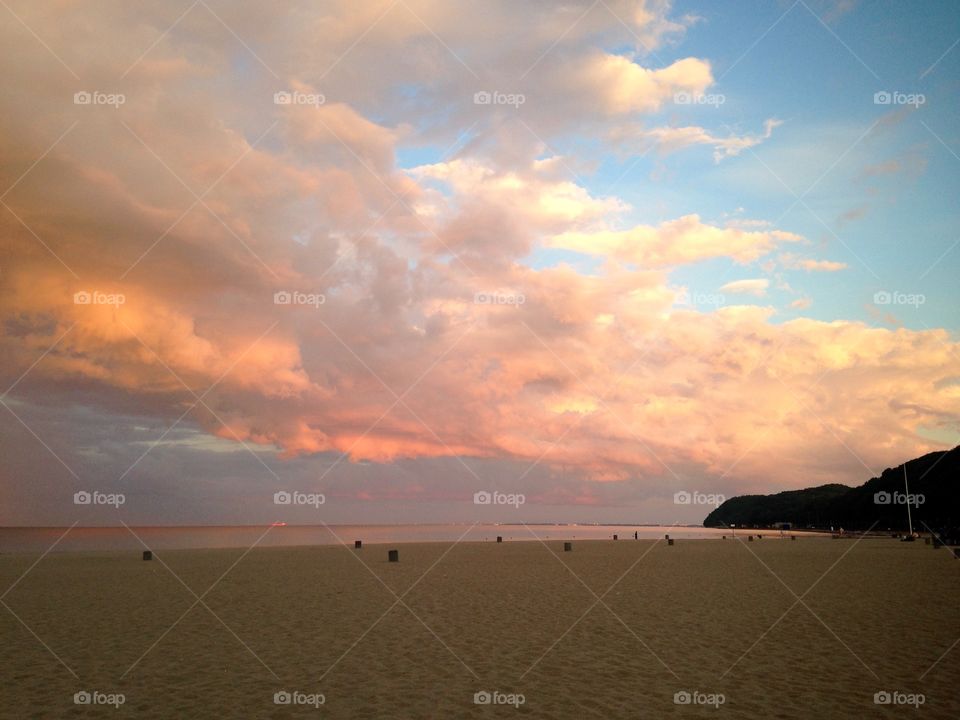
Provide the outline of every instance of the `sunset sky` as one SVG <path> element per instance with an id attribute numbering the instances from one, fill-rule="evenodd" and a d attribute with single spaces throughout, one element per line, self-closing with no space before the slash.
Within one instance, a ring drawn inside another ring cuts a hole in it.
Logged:
<path id="1" fill-rule="evenodd" d="M 960 46 L 960 16 L 954 2 L 572 0 L 568 2 L 388 0 L 242 4 L 213 0 L 157 2 L 0 2 L 0 391 L 0 525 L 366 522 L 527 521 L 700 522 L 712 507 L 674 504 L 675 492 L 763 493 L 833 482 L 858 484 L 905 459 L 960 444 Z M 321 508 L 275 506 L 278 490 L 324 493 Z M 122 508 L 75 506 L 78 490 L 125 494 Z M 479 490 L 525 494 L 522 508 L 475 506 Z"/>

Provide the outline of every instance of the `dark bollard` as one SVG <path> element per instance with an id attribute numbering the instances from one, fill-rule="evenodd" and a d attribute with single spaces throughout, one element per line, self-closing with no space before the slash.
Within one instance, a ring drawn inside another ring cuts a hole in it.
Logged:
<path id="1" fill-rule="evenodd" d="M 791 535 L 791 541 L 795 541 L 796 540 L 796 536 L 795 535 Z"/>
<path id="2" fill-rule="evenodd" d="M 932 543 L 933 549 L 939 549 L 943 544 L 940 538 L 934 536 L 933 540 L 932 538 Z"/>
<path id="3" fill-rule="evenodd" d="M 751 542 L 754 540 L 753 534 L 748 536 L 748 541 Z"/>
<path id="4" fill-rule="evenodd" d="M 389 562 L 399 562 L 399 551 L 394 549 L 388 551 L 388 558 Z"/>
<path id="5" fill-rule="evenodd" d="M 722 539 L 725 540 L 726 538 L 725 534 L 723 537 L 722 535 Z"/>
<path id="6" fill-rule="evenodd" d="M 672 546 L 674 545 L 674 541 L 673 539 L 669 539 L 667 540 L 668 546 Z"/>
<path id="7" fill-rule="evenodd" d="M 572 543 L 570 542 L 565 542 L 564 545 L 564 552 L 568 552 L 572 551 Z"/>
<path id="8" fill-rule="evenodd" d="M 497 536 L 496 541 L 498 543 L 502 543 L 503 541 L 503 540 L 502 536 Z"/>
<path id="9" fill-rule="evenodd" d="M 669 540 L 670 538 L 669 534 L 665 534 L 665 539 Z"/>
<path id="10" fill-rule="evenodd" d="M 931 543 L 929 536 L 924 539 L 925 541 L 925 545 L 930 545 Z"/>
<path id="11" fill-rule="evenodd" d="M 613 535 L 613 540 L 618 540 L 618 535 L 616 534 Z"/>
<path id="12" fill-rule="evenodd" d="M 362 547 L 362 541 L 360 540 L 355 540 L 354 547 L 356 549 L 361 549 Z"/>
<path id="13" fill-rule="evenodd" d="M 144 550 L 142 554 L 142 557 L 143 561 L 148 561 L 152 560 L 152 551 L 148 550 Z"/>

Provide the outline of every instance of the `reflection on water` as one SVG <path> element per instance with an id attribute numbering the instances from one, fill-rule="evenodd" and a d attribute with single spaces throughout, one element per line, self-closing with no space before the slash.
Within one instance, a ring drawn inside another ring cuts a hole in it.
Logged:
<path id="1" fill-rule="evenodd" d="M 165 527 L 78 527 L 68 530 L 64 528 L 0 528 L 0 552 L 45 552 L 56 542 L 52 552 L 77 551 L 137 550 L 146 545 L 153 549 L 221 548 L 260 546 L 285 546 L 347 544 L 352 546 L 355 539 L 367 543 L 449 542 L 456 541 L 494 541 L 498 535 L 506 541 L 593 539 L 611 539 L 615 533 L 622 540 L 633 540 L 635 531 L 640 539 L 657 539 L 667 533 L 676 538 L 718 538 L 730 530 L 694 527 L 588 525 L 552 525 L 424 524 L 420 525 L 328 525 Z"/>

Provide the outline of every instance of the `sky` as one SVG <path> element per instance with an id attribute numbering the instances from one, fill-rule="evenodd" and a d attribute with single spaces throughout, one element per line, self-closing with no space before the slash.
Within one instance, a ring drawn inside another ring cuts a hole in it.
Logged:
<path id="1" fill-rule="evenodd" d="M 0 10 L 0 390 L 0 525 L 471 522 L 699 523 L 721 498 L 840 482 L 855 486 L 908 458 L 960 444 L 960 205 L 960 16 L 953 2 L 587 0 L 465 3 L 435 0 L 244 4 L 207 0 L 141 4 L 7 1 Z"/>

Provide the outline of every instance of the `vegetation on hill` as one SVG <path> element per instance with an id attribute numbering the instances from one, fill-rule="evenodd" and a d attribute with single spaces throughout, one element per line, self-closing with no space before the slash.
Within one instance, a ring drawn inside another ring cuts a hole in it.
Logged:
<path id="1" fill-rule="evenodd" d="M 778 523 L 791 523 L 794 527 L 839 528 L 850 530 L 881 530 L 904 531 L 908 526 L 906 502 L 910 501 L 914 530 L 920 532 L 957 527 L 960 523 L 960 446 L 948 451 L 930 453 L 899 466 L 884 470 L 882 474 L 857 487 L 834 484 L 770 495 L 750 495 L 731 498 L 710 513 L 704 521 L 705 527 L 748 526 L 772 526 Z M 906 496 L 904 478 L 905 464 L 910 496 Z"/>

